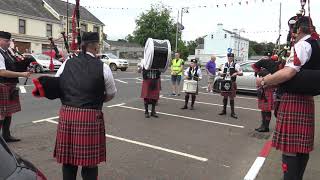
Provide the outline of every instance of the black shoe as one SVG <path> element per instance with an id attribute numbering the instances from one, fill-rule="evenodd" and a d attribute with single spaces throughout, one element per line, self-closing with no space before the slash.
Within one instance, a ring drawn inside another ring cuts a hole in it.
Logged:
<path id="1" fill-rule="evenodd" d="M 190 110 L 194 110 L 194 106 L 192 106 L 191 105 Z"/>
<path id="2" fill-rule="evenodd" d="M 239 119 L 238 118 L 235 113 L 231 113 L 231 117 L 235 119 Z"/>
<path id="3" fill-rule="evenodd" d="M 226 115 L 226 111 L 222 111 L 222 112 L 217 115 Z"/>
<path id="4" fill-rule="evenodd" d="M 180 96 L 179 92 L 177 95 L 178 96 Z"/>
<path id="5" fill-rule="evenodd" d="M 263 129 L 265 128 L 263 126 L 259 126 L 261 127 L 255 129 L 255 131 L 259 132 Z"/>
<path id="6" fill-rule="evenodd" d="M 8 136 L 10 137 L 3 137 L 4 140 L 8 143 L 12 142 L 16 142 L 21 141 L 21 140 L 12 136 Z"/>
<path id="7" fill-rule="evenodd" d="M 269 128 L 262 127 L 264 128 L 260 128 L 255 131 L 259 132 L 270 132 Z"/>
<path id="8" fill-rule="evenodd" d="M 145 113 L 145 118 L 150 118 L 150 117 L 149 113 Z"/>
<path id="9" fill-rule="evenodd" d="M 150 114 L 152 115 L 150 116 L 157 118 L 159 117 L 155 112 Z"/>
<path id="10" fill-rule="evenodd" d="M 185 106 L 180 109 L 189 109 L 187 108 L 189 107 Z"/>

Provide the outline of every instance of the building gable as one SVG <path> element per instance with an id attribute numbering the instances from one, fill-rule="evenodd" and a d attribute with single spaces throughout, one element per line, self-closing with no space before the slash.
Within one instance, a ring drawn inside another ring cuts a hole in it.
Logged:
<path id="1" fill-rule="evenodd" d="M 66 17 L 67 17 L 67 2 L 66 2 L 59 0 L 42 0 L 45 2 L 55 11 L 60 15 Z M 87 21 L 95 23 L 101 25 L 105 25 L 97 18 L 85 8 L 81 6 L 80 7 L 80 17 L 81 21 Z M 75 4 L 69 3 L 69 11 L 68 16 L 71 17 L 72 17 L 73 13 L 73 9 L 75 8 Z"/>

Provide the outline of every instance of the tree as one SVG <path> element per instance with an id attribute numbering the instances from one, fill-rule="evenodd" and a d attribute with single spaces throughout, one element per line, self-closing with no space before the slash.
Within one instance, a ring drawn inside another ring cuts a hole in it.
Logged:
<path id="1" fill-rule="evenodd" d="M 128 34 L 125 38 L 125 40 L 131 43 L 135 42 L 134 39 L 134 37 L 130 34 Z"/>
<path id="2" fill-rule="evenodd" d="M 150 10 L 145 13 L 142 13 L 136 20 L 136 28 L 132 35 L 128 35 L 127 38 L 128 42 L 133 41 L 138 43 L 143 46 L 144 46 L 148 38 L 161 39 L 167 39 L 171 42 L 171 47 L 174 48 L 175 46 L 175 39 L 176 29 L 175 24 L 173 20 L 170 15 L 170 11 L 169 8 L 168 8 L 163 5 L 153 5 Z M 180 38 L 180 33 L 179 36 Z"/>
<path id="3" fill-rule="evenodd" d="M 199 44 L 195 41 L 188 41 L 187 43 L 187 47 L 190 55 L 194 55 L 195 54 L 195 50 L 196 48 Z"/>

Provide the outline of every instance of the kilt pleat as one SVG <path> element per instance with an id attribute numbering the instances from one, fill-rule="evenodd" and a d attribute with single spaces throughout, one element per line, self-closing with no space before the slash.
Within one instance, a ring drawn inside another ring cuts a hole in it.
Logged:
<path id="1" fill-rule="evenodd" d="M 235 96 L 236 98 L 237 83 L 236 82 L 232 82 L 232 90 L 230 91 L 221 91 L 221 96 L 234 98 Z"/>
<path id="2" fill-rule="evenodd" d="M 289 153 L 308 153 L 312 151 L 314 147 L 315 113 L 314 101 L 312 96 L 306 96 L 302 95 L 285 93 L 281 98 L 277 118 L 275 131 L 273 137 L 272 146 L 279 150 Z"/>
<path id="3" fill-rule="evenodd" d="M 259 99 L 258 97 L 258 108 L 262 111 L 269 111 L 269 112 L 273 110 L 273 96 L 274 88 L 270 87 L 271 88 L 265 88 L 264 93 L 265 91 L 265 99 Z"/>
<path id="4" fill-rule="evenodd" d="M 76 165 L 77 166 L 87 166 L 96 165 L 101 162 L 106 161 L 106 146 L 105 127 L 103 114 L 101 110 L 89 109 L 83 109 L 72 107 L 66 106 L 62 106 L 60 110 L 58 127 L 54 152 L 54 156 L 59 163 Z"/>
<path id="5" fill-rule="evenodd" d="M 3 116 L 8 116 L 14 113 L 21 111 L 20 99 L 19 98 L 19 94 L 18 92 L 15 96 L 10 98 L 10 92 L 14 90 L 16 87 L 16 83 L 0 83 L 0 115 Z"/>
<path id="6" fill-rule="evenodd" d="M 160 95 L 161 84 L 160 80 L 161 79 L 157 80 L 156 87 L 153 89 L 150 88 L 152 82 L 151 81 L 153 80 L 149 79 L 144 79 L 142 85 L 141 94 L 141 98 L 147 99 L 151 99 L 158 100 Z"/>

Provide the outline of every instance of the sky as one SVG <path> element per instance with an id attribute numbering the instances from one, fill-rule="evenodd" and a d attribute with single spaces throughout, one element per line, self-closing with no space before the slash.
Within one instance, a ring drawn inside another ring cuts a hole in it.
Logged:
<path id="1" fill-rule="evenodd" d="M 216 31 L 216 27 L 218 23 L 222 23 L 224 28 L 228 30 L 238 29 L 241 30 L 240 36 L 259 42 L 275 42 L 279 34 L 279 25 L 280 3 L 282 3 L 282 14 L 281 43 L 285 43 L 288 28 L 287 23 L 289 18 L 293 16 L 301 9 L 300 0 L 263 0 L 237 0 L 149 0 L 80 0 L 80 5 L 85 7 L 105 24 L 104 31 L 110 40 L 124 39 L 128 34 L 132 34 L 136 27 L 135 20 L 144 12 L 148 11 L 152 4 L 160 3 L 172 7 L 172 11 L 171 15 L 175 22 L 177 21 L 178 12 L 184 7 L 189 7 L 189 12 L 183 14 L 183 24 L 185 28 L 182 33 L 182 39 L 186 41 L 194 40 L 199 37 L 209 34 Z M 313 0 L 311 3 L 311 16 L 316 27 L 320 32 L 320 1 Z M 75 0 L 68 0 L 72 3 L 75 3 Z M 308 7 L 306 4 L 305 8 L 307 11 Z"/>

